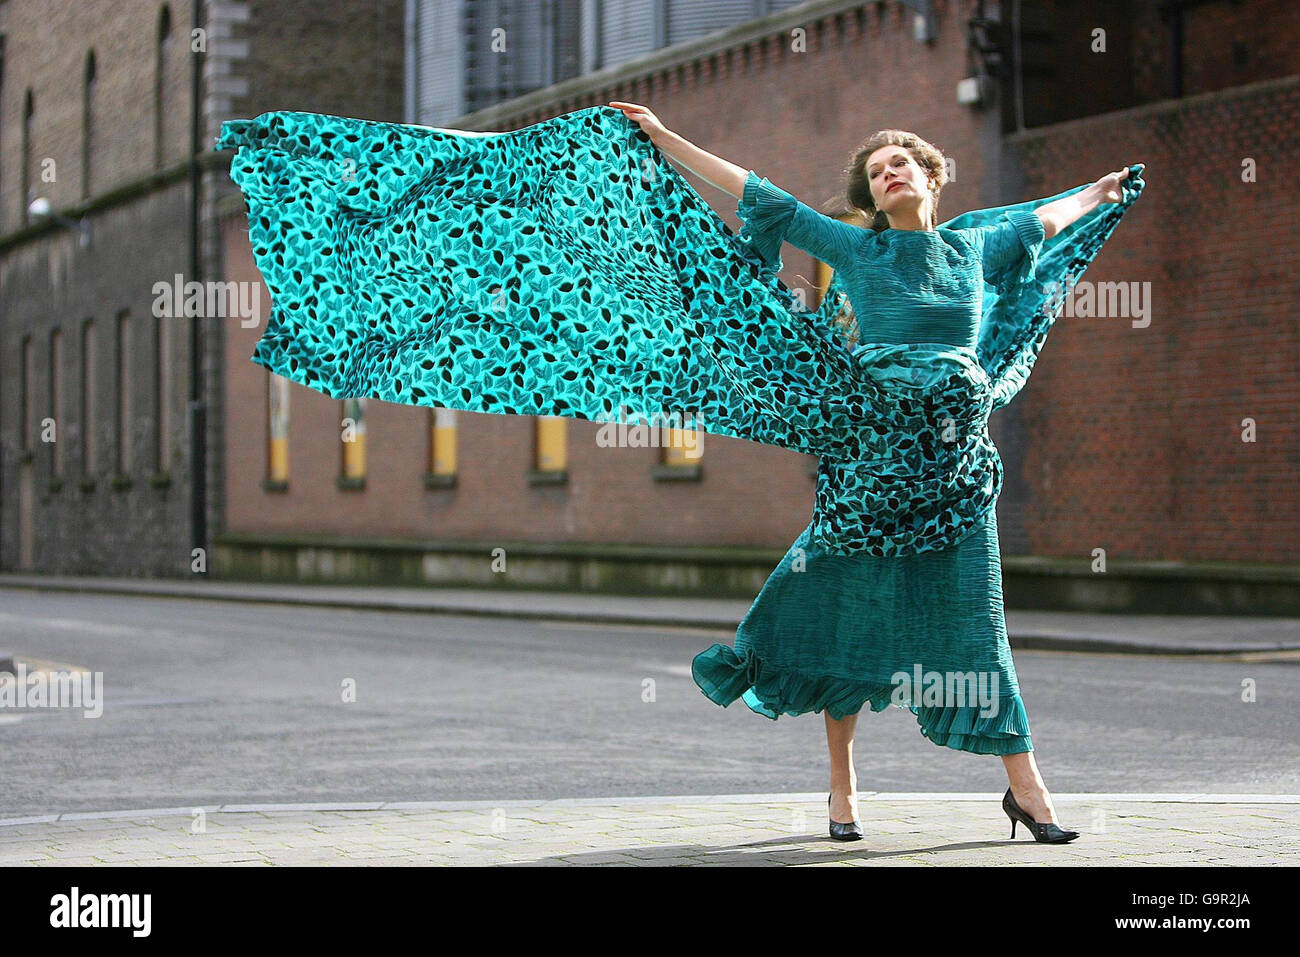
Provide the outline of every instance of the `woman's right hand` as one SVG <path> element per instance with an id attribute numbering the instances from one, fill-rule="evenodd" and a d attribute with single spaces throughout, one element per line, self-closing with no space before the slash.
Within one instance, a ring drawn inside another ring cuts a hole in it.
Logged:
<path id="1" fill-rule="evenodd" d="M 608 105 L 619 109 L 631 120 L 639 125 L 642 130 L 654 141 L 668 131 L 658 118 L 649 108 L 642 105 L 621 101 L 610 101 Z"/>
<path id="2" fill-rule="evenodd" d="M 657 149 L 706 181 L 738 198 L 742 197 L 749 170 L 731 163 L 706 151 L 666 128 L 649 108 L 639 104 L 620 101 L 610 101 L 608 105 L 621 110 L 625 116 L 640 126 Z"/>

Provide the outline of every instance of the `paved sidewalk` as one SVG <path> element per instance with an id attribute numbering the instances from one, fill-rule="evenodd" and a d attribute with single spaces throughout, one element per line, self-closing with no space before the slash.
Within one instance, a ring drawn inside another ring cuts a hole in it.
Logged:
<path id="1" fill-rule="evenodd" d="M 633 596 L 498 588 L 470 589 L 290 584 L 226 581 L 0 574 L 0 589 L 5 587 L 333 606 L 354 609 L 390 610 L 677 627 L 709 628 L 733 633 L 753 600 Z M 1265 617 L 1130 615 L 1007 609 L 1006 620 L 1012 648 L 1159 654 L 1222 654 L 1300 652 L 1300 619 Z"/>
<path id="2" fill-rule="evenodd" d="M 1036 844 L 1021 825 L 1014 840 L 997 794 L 860 793 L 859 805 L 865 840 L 841 843 L 827 837 L 825 791 L 808 794 L 681 796 L 568 800 L 321 805 L 254 805 L 164 809 L 55 815 L 0 821 L 0 866 L 135 865 L 853 865 L 994 865 L 1141 866 L 1180 865 L 1247 866 L 1300 864 L 1300 795 L 1132 794 L 1054 794 L 1059 819 L 1082 834 L 1068 845 Z"/>

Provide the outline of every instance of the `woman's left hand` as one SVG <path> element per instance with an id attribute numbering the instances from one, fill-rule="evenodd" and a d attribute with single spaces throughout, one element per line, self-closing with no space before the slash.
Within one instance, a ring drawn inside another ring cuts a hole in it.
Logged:
<path id="1" fill-rule="evenodd" d="M 1095 185 L 1100 195 L 1100 203 L 1119 203 L 1122 198 L 1122 188 L 1121 183 L 1129 176 L 1129 169 L 1126 167 L 1118 171 L 1110 173 L 1098 180 Z"/>

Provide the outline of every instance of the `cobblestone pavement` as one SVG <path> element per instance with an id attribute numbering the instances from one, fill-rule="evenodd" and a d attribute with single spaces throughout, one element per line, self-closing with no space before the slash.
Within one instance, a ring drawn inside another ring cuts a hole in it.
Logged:
<path id="1" fill-rule="evenodd" d="M 825 791 L 808 794 L 722 795 L 527 801 L 309 805 L 240 805 L 52 815 L 0 821 L 0 866 L 121 865 L 914 865 L 1242 865 L 1300 865 L 1300 795 L 1168 794 L 1053 794 L 1058 820 L 1082 834 L 1068 845 L 1036 844 L 1021 825 L 1014 840 L 997 794 L 859 793 L 859 809 L 865 840 L 841 843 L 827 838 Z"/>

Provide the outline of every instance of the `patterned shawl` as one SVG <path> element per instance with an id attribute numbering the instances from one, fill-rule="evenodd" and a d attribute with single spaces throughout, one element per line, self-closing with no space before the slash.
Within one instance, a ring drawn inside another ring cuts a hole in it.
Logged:
<path id="1" fill-rule="evenodd" d="M 1080 275 L 1143 188 L 1140 167 L 1131 167 L 1121 203 L 1104 205 L 1053 237 L 1017 273 L 986 289 L 978 350 L 858 345 L 846 336 L 853 319 L 837 275 L 817 309 L 809 310 L 776 276 L 770 258 L 728 227 L 639 128 L 613 107 L 591 107 L 506 133 L 478 133 L 283 110 L 223 124 L 216 148 L 235 150 L 229 174 L 244 194 L 252 252 L 273 299 L 270 319 L 251 359 L 272 372 L 335 398 L 370 397 L 396 403 L 514 415 L 555 415 L 601 422 L 649 420 L 788 448 L 822 457 L 813 522 L 820 542 L 842 553 L 907 554 L 947 546 L 965 536 L 997 499 L 1002 467 L 987 434 L 987 416 L 1020 390 L 1062 304 L 1061 291 Z M 1087 183 L 1046 199 L 966 213 L 942 225 L 951 228 L 986 225 L 1012 210 L 1027 210 L 1086 188 Z"/>

